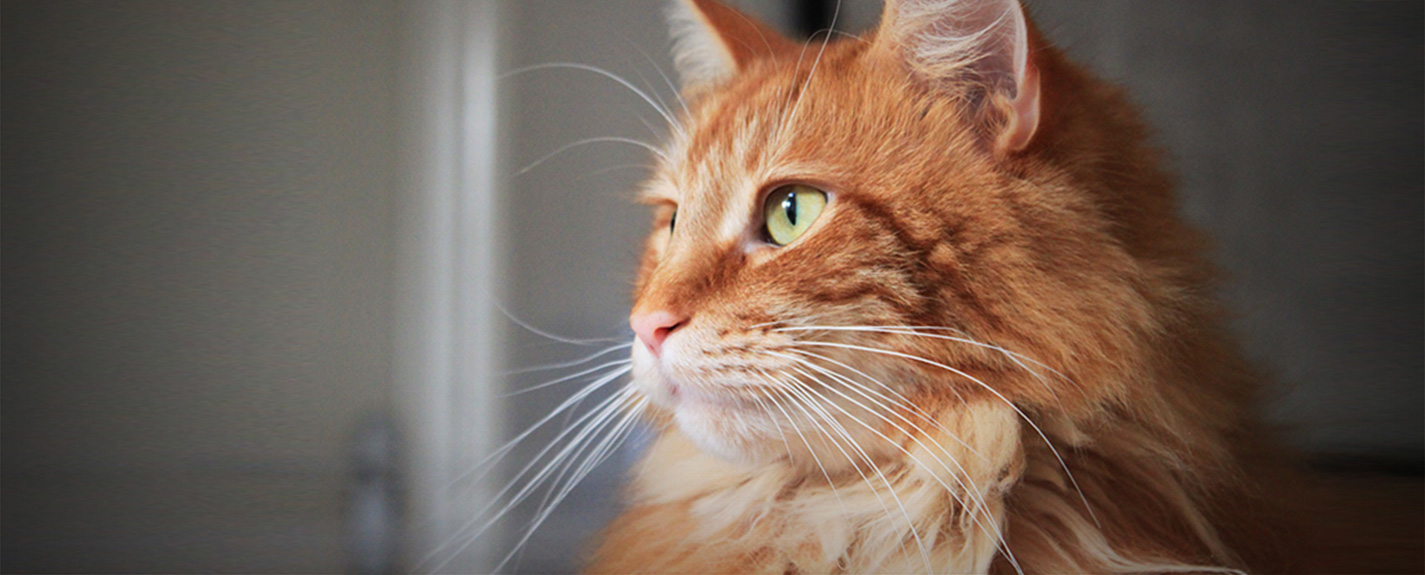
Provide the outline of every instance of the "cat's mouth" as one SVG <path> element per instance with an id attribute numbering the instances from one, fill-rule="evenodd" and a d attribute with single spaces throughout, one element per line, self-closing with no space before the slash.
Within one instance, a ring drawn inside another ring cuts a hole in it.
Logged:
<path id="1" fill-rule="evenodd" d="M 756 407 L 757 398 L 753 396 L 750 382 L 728 381 L 719 378 L 715 381 L 709 381 L 706 374 L 699 375 L 695 381 L 688 381 L 672 363 L 679 354 L 671 349 L 666 349 L 663 358 L 655 357 L 636 344 L 633 355 L 635 379 L 644 394 L 654 403 L 671 410 L 743 410 Z"/>

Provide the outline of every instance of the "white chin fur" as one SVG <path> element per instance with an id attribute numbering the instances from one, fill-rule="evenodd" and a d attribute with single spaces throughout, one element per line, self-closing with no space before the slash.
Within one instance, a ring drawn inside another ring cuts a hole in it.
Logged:
<path id="1" fill-rule="evenodd" d="M 680 430 L 690 441 L 709 454 L 724 459 L 746 463 L 762 463 L 770 458 L 765 447 L 766 439 L 760 431 L 740 422 L 736 416 L 726 413 L 721 409 L 685 405 L 676 408 L 674 418 Z"/>
<path id="2" fill-rule="evenodd" d="M 681 407 L 675 411 L 675 421 L 684 435 L 703 450 L 714 456 L 726 459 L 740 460 L 741 451 L 729 442 L 719 427 L 714 416 L 700 409 L 693 409 L 686 407 Z"/>

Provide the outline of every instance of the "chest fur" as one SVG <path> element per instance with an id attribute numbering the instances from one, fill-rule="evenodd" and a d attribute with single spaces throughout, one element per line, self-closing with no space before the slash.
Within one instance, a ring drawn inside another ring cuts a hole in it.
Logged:
<path id="1" fill-rule="evenodd" d="M 906 439 L 898 459 L 825 472 L 782 462 L 759 466 L 745 466 L 710 457 L 670 430 L 654 445 L 638 468 L 630 509 L 609 528 L 594 567 L 594 572 L 697 572 L 760 573 L 987 572 L 1003 545 L 1004 497 L 1022 469 L 1016 420 L 991 408 L 973 415 L 977 431 L 952 438 L 932 435 Z M 958 423 L 948 420 L 943 428 L 949 434 Z"/>

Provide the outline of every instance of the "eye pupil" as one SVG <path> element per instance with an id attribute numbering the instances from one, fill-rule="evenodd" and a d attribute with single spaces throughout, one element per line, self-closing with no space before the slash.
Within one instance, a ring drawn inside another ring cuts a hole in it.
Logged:
<path id="1" fill-rule="evenodd" d="M 788 222 L 793 226 L 797 226 L 797 205 L 795 193 L 788 193 L 786 197 L 783 199 L 782 208 L 786 215 Z"/>
<path id="2" fill-rule="evenodd" d="M 677 212 L 676 209 L 670 217 L 669 228 L 670 232 L 675 229 L 677 216 Z"/>

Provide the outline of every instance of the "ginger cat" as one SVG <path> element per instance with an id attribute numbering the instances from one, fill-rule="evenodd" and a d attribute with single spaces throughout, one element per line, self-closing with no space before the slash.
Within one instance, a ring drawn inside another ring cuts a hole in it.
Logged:
<path id="1" fill-rule="evenodd" d="M 627 510 L 606 529 L 588 570 L 595 573 L 1069 573 L 1297 571 L 1314 567 L 1299 551 L 1309 534 L 1295 531 L 1304 487 L 1256 414 L 1260 382 L 1228 336 L 1200 235 L 1177 216 L 1172 187 L 1136 113 L 1117 89 L 1093 78 L 1046 42 L 1015 0 L 890 0 L 879 28 L 863 37 L 821 37 L 801 46 L 735 10 L 708 0 L 689 0 L 675 8 L 676 59 L 688 108 L 642 196 L 656 211 L 635 287 L 632 397 L 639 397 L 659 435 L 633 473 Z"/>

